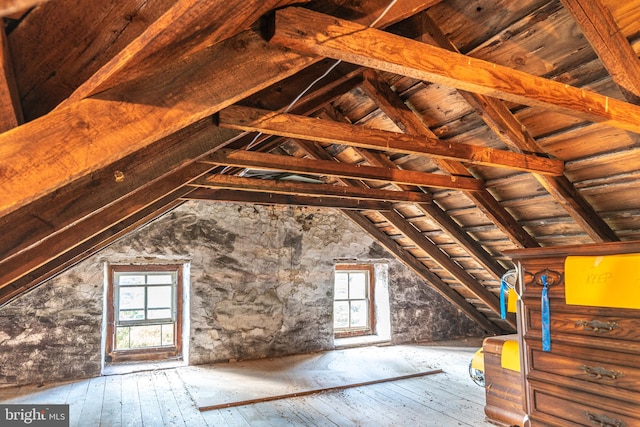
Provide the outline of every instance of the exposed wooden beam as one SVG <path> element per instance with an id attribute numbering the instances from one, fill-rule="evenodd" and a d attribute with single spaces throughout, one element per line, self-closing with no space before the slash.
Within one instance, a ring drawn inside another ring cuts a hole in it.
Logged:
<path id="1" fill-rule="evenodd" d="M 436 138 L 436 136 L 390 87 L 372 72 L 366 72 L 362 87 L 366 93 L 374 100 L 381 110 L 406 132 L 418 136 L 422 135 L 432 138 Z M 485 215 L 518 247 L 537 247 L 537 243 L 499 202 L 485 189 L 478 192 L 467 192 L 466 194 Z M 460 162 L 438 159 L 434 159 L 437 165 L 446 172 L 463 176 L 470 176 L 468 169 Z M 466 244 L 468 248 L 473 248 L 473 244 Z M 458 232 L 451 235 L 459 235 Z"/>
<path id="2" fill-rule="evenodd" d="M 362 179 L 449 189 L 473 191 L 481 190 L 483 186 L 482 182 L 472 178 L 438 174 L 434 174 L 405 170 L 348 164 L 331 161 L 316 160 L 240 150 L 236 151 L 230 150 L 220 150 L 207 156 L 203 160 L 211 163 L 229 166 L 236 166 L 259 170 L 272 170 L 356 179 Z"/>
<path id="3" fill-rule="evenodd" d="M 4 196 L 0 202 L 0 217 L 44 195 L 77 178 L 106 165 L 205 116 L 287 77 L 320 60 L 286 50 L 274 48 L 271 44 L 266 44 L 252 32 L 246 32 L 202 50 L 174 63 L 168 63 L 164 57 L 162 70 L 153 70 L 150 74 L 55 111 L 40 119 L 14 129 L 12 135 L 0 134 L 0 191 Z M 393 8 L 379 25 L 392 22 L 397 18 Z M 28 160 L 19 153 L 29 152 Z M 228 73 L 229 68 L 234 70 L 233 76 Z M 181 75 L 182 79 L 175 79 L 174 75 Z M 52 139 L 43 141 L 42 136 Z"/>
<path id="4" fill-rule="evenodd" d="M 265 193 L 260 193 L 247 191 L 220 189 L 197 188 L 182 198 L 185 200 L 207 200 L 211 201 L 273 205 L 287 205 L 320 207 L 341 209 L 358 210 L 390 211 L 393 207 L 393 203 L 384 201 L 346 198 L 328 197 L 315 197 L 287 194 Z"/>
<path id="5" fill-rule="evenodd" d="M 457 264 L 445 253 L 426 237 L 410 223 L 406 221 L 402 216 L 395 211 L 391 211 L 381 213 L 391 224 L 422 250 L 429 255 L 430 258 L 447 271 L 458 281 L 492 311 L 499 316 L 501 311 L 498 297 L 490 292 L 473 277 Z M 515 331 L 515 320 L 513 316 L 505 320 Z"/>
<path id="6" fill-rule="evenodd" d="M 85 99 L 0 135 L 0 208 L 0 217 L 70 182 L 105 166 L 164 137 L 204 118 L 229 105 L 302 69 L 314 61 L 282 48 L 266 43 L 255 33 L 247 32 L 177 62 L 171 69 L 101 93 L 95 97 Z"/>
<path id="7" fill-rule="evenodd" d="M 462 144 L 447 144 L 435 138 L 385 131 L 332 121 L 239 106 L 231 106 L 219 112 L 219 125 L 223 127 L 248 131 L 253 131 L 321 142 L 339 144 L 377 150 L 418 155 L 425 155 L 450 160 L 457 160 L 470 163 L 547 174 L 562 174 L 564 166 L 562 161 L 530 155 L 526 155 L 477 146 Z"/>
<path id="8" fill-rule="evenodd" d="M 73 0 L 57 0 L 44 3 L 30 11 L 11 32 L 9 41 L 14 57 L 15 70 L 26 122 L 30 121 L 47 113 L 71 95 L 75 89 L 88 79 L 108 61 L 137 37 L 153 22 L 174 4 L 176 0 L 148 0 L 144 2 L 125 0 L 113 2 L 89 2 Z"/>
<path id="9" fill-rule="evenodd" d="M 258 19 L 271 10 L 295 3 L 306 3 L 310 0 L 215 0 L 204 2 L 193 0 L 179 0 L 167 11 L 124 49 L 116 55 L 75 91 L 64 104 L 78 100 L 125 81 L 142 75 L 155 68 L 164 66 L 167 57 L 185 57 L 207 46 L 235 35 L 248 28 Z M 333 1 L 316 1 L 313 6 L 322 11 L 335 13 L 348 19 L 356 17 L 358 22 L 368 26 L 384 9 L 389 0 L 369 0 L 369 1 L 347 6 Z M 374 27 L 383 28 L 406 18 L 439 2 L 440 0 L 408 0 L 391 9 Z"/>
<path id="10" fill-rule="evenodd" d="M 562 4 L 574 17 L 586 38 L 615 82 L 620 88 L 627 99 L 635 104 L 640 104 L 640 60 L 629 42 L 617 24 L 606 4 L 601 0 L 561 0 Z"/>
<path id="11" fill-rule="evenodd" d="M 433 220 L 442 230 L 492 275 L 499 281 L 507 270 L 501 265 L 474 239 L 468 234 L 449 216 L 435 203 L 416 205 L 416 208 Z M 419 127 L 412 121 L 419 121 L 415 114 L 409 110 L 396 93 L 385 83 L 380 79 L 376 78 L 370 69 L 364 73 L 363 89 L 374 101 L 380 104 L 383 111 L 389 111 L 391 119 L 395 121 L 400 128 L 406 131 L 410 131 L 415 128 L 416 132 L 423 126 L 421 121 Z M 397 168 L 397 165 L 384 155 L 378 152 L 361 149 L 356 149 L 366 162 L 374 166 L 390 168 Z M 411 186 L 402 184 L 397 186 L 401 191 L 417 191 Z M 323 156 L 324 151 L 317 153 L 309 152 L 307 147 L 306 151 L 312 156 Z M 400 119 L 409 114 L 408 126 Z M 426 131 L 431 132 L 428 128 L 424 127 Z M 389 90 L 389 93 L 381 93 Z M 340 120 L 340 116 L 334 118 Z"/>
<path id="12" fill-rule="evenodd" d="M 428 272 L 429 282 L 433 284 L 435 289 L 448 299 L 451 294 L 457 295 L 450 301 L 457 305 L 462 304 L 461 309 L 467 303 L 462 296 L 448 286 L 436 275 L 430 271 L 417 259 L 406 250 L 397 245 L 387 234 L 373 225 L 363 215 L 352 218 L 371 235 L 376 238 L 410 268 L 414 269 L 416 262 L 424 267 L 417 272 L 422 275 Z M 427 238 L 399 215 L 395 214 L 392 218 L 398 220 L 399 227 L 410 230 L 405 234 L 410 240 L 417 239 L 416 245 L 431 254 L 439 260 L 443 254 L 437 246 L 430 242 L 423 244 Z M 325 160 L 329 160 L 331 156 L 316 143 L 305 141 L 297 141 L 298 145 L 310 156 Z M 494 261 L 477 245 L 470 245 L 470 251 L 472 255 L 479 255 L 481 264 L 486 264 L 489 272 L 496 270 L 501 278 L 500 266 Z M 382 160 L 383 156 L 377 153 L 369 153 L 372 155 L 366 157 L 370 163 L 377 165 L 387 163 Z M 476 289 L 480 285 L 463 272 L 459 274 L 463 279 L 462 286 L 466 287 L 468 281 Z M 367 188 L 359 181 L 342 179 L 343 184 Z M 425 211 L 436 206 L 432 204 L 417 204 L 418 208 L 429 214 Z M 454 262 L 446 265 L 454 268 L 454 273 L 449 272 L 455 277 L 461 270 Z M 493 299 L 485 291 L 478 291 L 489 300 Z M 384 216 L 389 212 L 379 212 Z M 367 150 L 361 150 L 365 156 Z M 453 238 L 460 236 L 456 233 Z M 459 234 L 464 234 L 460 229 Z M 403 184 L 400 188 L 406 188 Z"/>
<path id="13" fill-rule="evenodd" d="M 221 188 L 284 194 L 295 194 L 313 196 L 338 197 L 348 197 L 358 199 L 380 200 L 402 202 L 431 203 L 431 195 L 425 193 L 370 189 L 366 189 L 326 184 L 314 184 L 280 180 L 271 180 L 239 177 L 226 175 L 209 175 L 193 181 L 191 185 L 199 187 L 212 188 Z"/>
<path id="14" fill-rule="evenodd" d="M 205 119 L 137 152 L 56 191 L 2 218 L 0 222 L 0 259 L 7 259 L 27 249 L 38 258 L 37 246 L 47 247 L 51 239 L 58 239 L 57 232 L 68 230 L 67 236 L 84 238 L 88 229 L 96 230 L 102 227 L 119 228 L 129 220 L 124 218 L 117 226 L 111 225 L 109 215 L 102 217 L 105 221 L 96 221 L 91 215 L 100 215 L 104 208 L 116 203 L 117 209 L 123 216 L 128 214 L 127 203 L 135 199 L 135 190 L 143 191 L 150 185 L 155 187 L 158 179 L 181 173 L 179 169 L 184 167 L 204 153 L 227 143 L 233 144 L 242 139 L 238 131 L 223 129 L 213 125 L 210 120 Z M 78 245 L 74 239 L 63 241 L 70 247 L 56 246 L 59 251 L 55 258 L 11 283 L 13 285 L 38 283 L 69 266 L 69 262 L 79 262 L 112 241 L 112 233 L 102 232 Z M 334 96 L 331 89 L 328 94 L 323 87 L 319 87 L 303 98 L 292 110 L 298 112 L 313 110 L 327 102 L 327 97 Z M 342 203 L 363 206 L 373 205 L 382 209 L 388 209 L 389 202 L 331 198 L 340 208 Z M 315 80 L 325 70 L 309 67 L 296 75 L 296 83 Z M 263 90 L 255 96 L 266 96 L 274 109 L 289 104 L 286 99 L 274 104 L 276 97 L 268 96 L 269 92 L 279 94 L 278 86 Z M 346 79 L 345 83 L 350 87 L 355 83 L 349 69 L 339 81 Z M 120 171 L 121 182 L 115 182 L 114 171 Z M 152 218 L 154 211 L 146 209 L 147 218 Z M 160 207 L 156 215 L 161 215 L 166 208 Z M 185 191 L 179 190 L 173 194 L 184 195 Z M 153 206 L 165 206 L 154 202 Z M 204 189 L 192 190 L 190 186 L 189 191 L 208 190 Z M 8 268 L 17 266 L 9 263 Z M 132 197 L 125 197 L 133 191 Z M 103 246 L 101 238 L 106 239 Z"/>
<path id="15" fill-rule="evenodd" d="M 493 323 L 463 297 L 444 282 L 436 275 L 429 270 L 423 263 L 419 261 L 408 252 L 402 248 L 392 239 L 381 230 L 376 227 L 368 218 L 357 212 L 344 210 L 342 213 L 363 229 L 369 235 L 383 246 L 399 260 L 415 272 L 426 281 L 446 299 L 473 320 L 489 334 L 499 334 L 503 332 L 500 328 Z"/>
<path id="16" fill-rule="evenodd" d="M 0 263 L 11 263 L 12 257 L 27 249 L 34 250 L 37 245 L 47 245 L 47 239 L 57 239 L 56 234 L 71 227 L 82 226 L 82 222 L 95 215 L 100 215 L 103 209 L 132 193 L 153 185 L 159 180 L 184 167 L 205 154 L 222 146 L 240 133 L 237 131 L 220 129 L 214 125 L 210 119 L 205 119 L 175 134 L 165 138 L 89 175 L 75 181 L 58 190 L 7 215 L 0 222 Z"/>
<path id="17" fill-rule="evenodd" d="M 499 281 L 507 271 L 495 258 L 495 257 L 484 249 L 481 244 L 476 241 L 441 208 L 435 203 L 419 205 L 420 210 L 431 218 L 434 222 L 438 224 L 445 233 L 454 241 L 459 245 L 477 262 L 485 269 L 487 273 Z"/>
<path id="18" fill-rule="evenodd" d="M 422 80 L 429 81 L 526 105 L 540 107 L 635 132 L 640 134 L 640 107 L 595 93 L 460 54 L 350 22 L 300 8 L 291 7 L 276 12 L 276 28 L 271 42 L 303 52 L 337 59 Z"/>
<path id="19" fill-rule="evenodd" d="M 196 176 L 206 173 L 210 168 L 208 164 L 194 163 L 158 181 L 153 185 L 103 209 L 100 214 L 87 219 L 79 224 L 62 230 L 43 244 L 25 250 L 8 260 L 0 260 L 0 289 L 8 286 L 25 276 L 34 277 L 33 272 L 48 263 L 54 262 L 64 254 L 86 241 L 90 240 L 116 224 L 144 209 L 171 194 L 175 195 L 174 199 L 187 193 L 191 188 L 186 188 L 178 195 L 174 193 L 176 189 L 184 185 Z"/>
<path id="20" fill-rule="evenodd" d="M 443 0 L 403 0 L 392 5 L 392 7 L 384 13 L 390 3 L 390 0 L 369 0 L 365 1 L 341 0 L 321 0 L 312 2 L 308 6 L 309 8 L 322 13 L 340 17 L 364 25 L 371 26 L 377 18 L 377 23 L 372 27 L 377 28 L 383 28 L 389 26 L 412 16 L 441 2 Z"/>
<path id="21" fill-rule="evenodd" d="M 503 101 L 486 96 L 463 91 L 458 92 L 476 109 L 483 120 L 503 141 L 506 145 L 516 152 L 540 153 L 544 151 L 523 125 Z M 576 189 L 566 176 L 550 176 L 533 173 L 536 179 L 585 231 L 595 242 L 618 241 L 619 239 L 615 233 Z M 428 34 L 424 33 L 422 41 L 436 44 L 445 49 L 459 53 L 455 46 L 437 26 L 425 12 L 418 17 Z"/>
<path id="22" fill-rule="evenodd" d="M 475 240 L 468 234 L 445 212 L 435 203 L 429 204 L 421 204 L 416 206 L 420 211 L 432 220 L 454 241 L 459 245 L 475 260 L 486 269 L 489 274 L 495 277 L 496 280 L 500 280 L 504 273 L 506 273 L 506 269 L 502 266 Z M 366 159 L 368 163 L 382 166 L 387 165 L 390 167 L 394 164 L 386 157 L 378 153 L 361 150 L 360 153 Z M 399 187 L 405 191 L 414 189 L 409 186 L 403 185 Z"/>
<path id="23" fill-rule="evenodd" d="M 6 35 L 4 25 L 0 25 L 0 133 L 13 128 L 17 126 L 23 122 L 23 116 L 11 58 Z"/>
<path id="24" fill-rule="evenodd" d="M 175 58 L 175 54 L 185 57 L 196 51 L 201 50 L 204 45 L 211 45 L 235 35 L 246 29 L 260 17 L 274 8 L 294 3 L 306 2 L 310 0 L 211 0 L 203 2 L 196 0 L 178 0 L 172 7 L 153 23 L 138 37 L 130 43 L 76 90 L 62 105 L 67 105 L 125 81 L 141 75 L 154 68 L 163 66 L 167 57 Z M 161 55 L 155 55 L 161 51 Z"/>
<path id="25" fill-rule="evenodd" d="M 179 198 L 190 190 L 179 189 L 139 211 L 122 219 L 100 233 L 80 243 L 68 248 L 54 259 L 46 263 L 0 288 L 0 307 L 25 292 L 43 283 L 83 260 L 141 226 L 183 203 Z"/>

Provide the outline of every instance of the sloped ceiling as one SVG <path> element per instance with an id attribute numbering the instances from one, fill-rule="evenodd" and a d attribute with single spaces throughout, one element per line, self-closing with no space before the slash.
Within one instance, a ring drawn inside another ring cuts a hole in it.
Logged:
<path id="1" fill-rule="evenodd" d="M 188 199 L 325 206 L 340 209 L 489 333 L 515 330 L 514 318 L 499 319 L 499 279 L 512 265 L 501 253 L 506 249 L 639 239 L 640 231 L 639 165 L 640 96 L 640 1 L 618 0 L 397 0 L 315 0 L 311 1 L 267 0 L 123 0 L 118 2 L 2 0 L 0 10 L 5 22 L 0 56 L 0 304 L 15 297 Z"/>

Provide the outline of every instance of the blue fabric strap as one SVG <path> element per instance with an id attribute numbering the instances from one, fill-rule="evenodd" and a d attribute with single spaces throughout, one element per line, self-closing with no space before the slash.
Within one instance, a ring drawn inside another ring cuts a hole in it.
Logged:
<path id="1" fill-rule="evenodd" d="M 549 302 L 547 284 L 546 276 L 542 274 L 541 278 L 543 285 L 542 295 L 541 300 L 541 306 L 542 316 L 541 320 L 542 328 L 542 350 L 546 352 L 551 351 L 550 326 L 550 319 Z"/>
<path id="2" fill-rule="evenodd" d="M 501 279 L 500 296 L 500 302 L 501 318 L 502 320 L 506 319 L 506 314 L 507 310 L 506 305 L 506 298 L 505 293 L 509 292 L 508 291 L 508 287 L 507 283 L 504 278 Z"/>

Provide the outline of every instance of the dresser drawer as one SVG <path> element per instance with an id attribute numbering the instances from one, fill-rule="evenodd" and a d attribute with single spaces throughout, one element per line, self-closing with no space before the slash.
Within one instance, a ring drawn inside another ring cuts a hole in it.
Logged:
<path id="1" fill-rule="evenodd" d="M 640 405 L 640 367 L 625 366 L 586 359 L 589 355 L 585 352 L 575 356 L 566 356 L 545 352 L 538 349 L 532 349 L 530 353 L 530 361 L 531 369 L 528 377 L 543 380 L 548 382 L 574 388 L 619 400 L 623 400 L 635 405 Z M 550 374 L 552 375 L 543 375 L 542 373 Z"/>
<path id="2" fill-rule="evenodd" d="M 547 276 L 548 292 L 549 298 L 560 298 L 564 299 L 565 292 L 564 281 L 564 259 L 557 259 L 553 260 L 530 260 L 527 264 L 522 266 L 523 292 L 522 297 L 539 297 L 543 289 L 542 282 L 542 274 Z"/>
<path id="3" fill-rule="evenodd" d="M 540 420 L 550 419 L 557 420 L 557 425 L 576 425 L 606 427 L 636 427 L 640 425 L 640 415 L 636 406 L 597 395 L 575 391 L 569 392 L 565 389 L 548 385 L 531 380 L 530 383 L 532 400 L 531 417 L 533 426 L 541 424 L 535 422 L 536 418 Z"/>
<path id="4" fill-rule="evenodd" d="M 623 317 L 619 311 L 616 315 L 602 315 L 603 310 L 593 309 L 589 310 L 582 308 L 578 313 L 575 307 L 557 304 L 553 300 L 550 304 L 550 325 L 552 334 L 571 334 L 597 338 L 609 338 L 633 341 L 640 341 L 640 311 L 634 310 L 636 317 Z M 525 312 L 526 330 L 541 330 L 541 310 L 540 303 L 528 301 Z"/>

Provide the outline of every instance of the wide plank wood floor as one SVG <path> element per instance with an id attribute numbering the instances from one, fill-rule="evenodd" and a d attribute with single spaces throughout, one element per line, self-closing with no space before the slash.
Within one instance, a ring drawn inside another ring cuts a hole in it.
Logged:
<path id="1" fill-rule="evenodd" d="M 474 384 L 468 376 L 468 364 L 477 347 L 452 346 L 429 346 L 429 359 L 433 367 L 442 369 L 444 373 L 414 378 L 247 405 L 201 412 L 196 407 L 180 374 L 179 368 L 164 369 L 126 374 L 105 376 L 63 383 L 0 389 L 0 402 L 5 403 L 51 404 L 65 403 L 70 405 L 70 426 L 209 426 L 224 427 L 247 426 L 436 426 L 493 426 L 485 420 L 483 409 L 485 402 L 484 389 Z"/>

